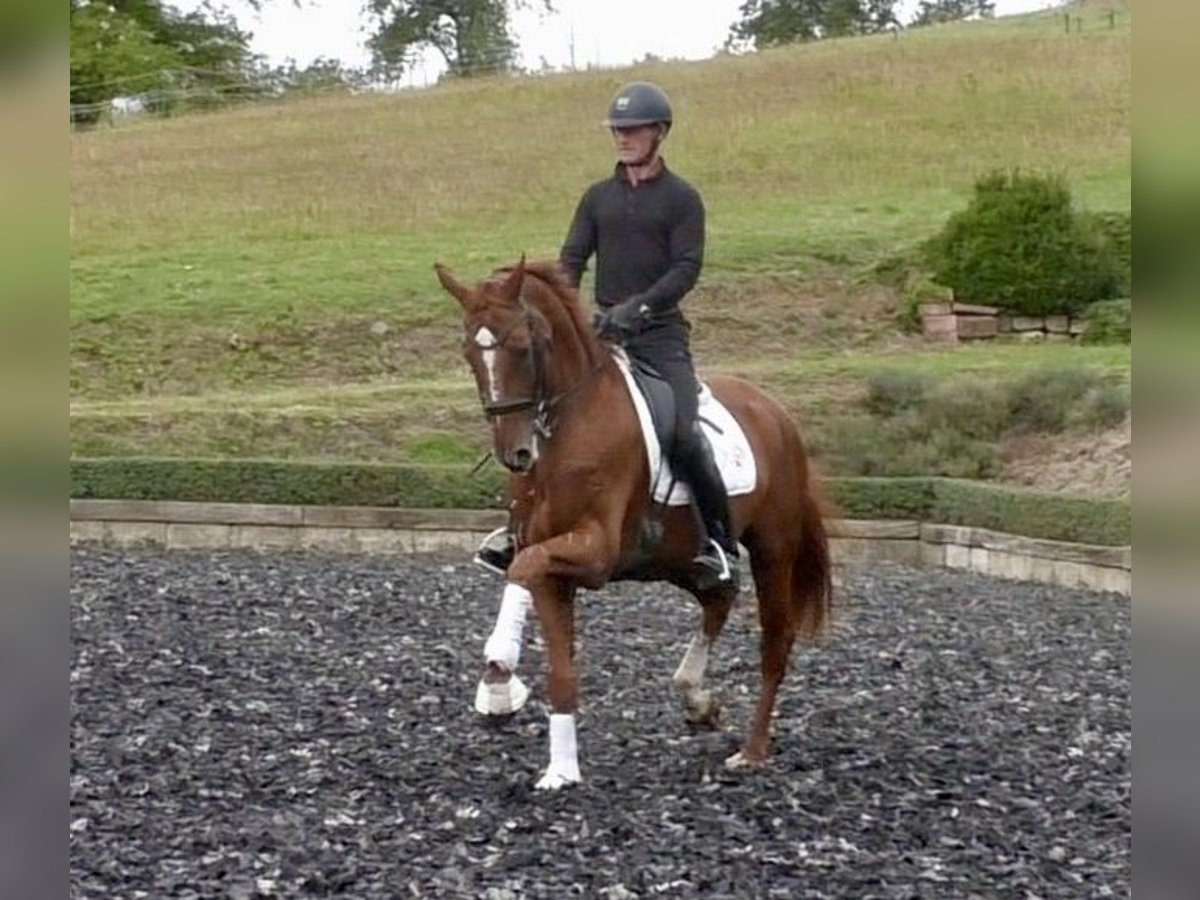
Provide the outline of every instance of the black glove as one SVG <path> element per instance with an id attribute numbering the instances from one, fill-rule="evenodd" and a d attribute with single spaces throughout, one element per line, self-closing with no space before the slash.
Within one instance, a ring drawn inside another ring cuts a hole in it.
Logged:
<path id="1" fill-rule="evenodd" d="M 601 337 L 617 341 L 625 340 L 640 334 L 646 329 L 648 322 L 649 307 L 637 297 L 633 297 L 607 308 L 596 316 L 595 321 L 596 330 Z"/>

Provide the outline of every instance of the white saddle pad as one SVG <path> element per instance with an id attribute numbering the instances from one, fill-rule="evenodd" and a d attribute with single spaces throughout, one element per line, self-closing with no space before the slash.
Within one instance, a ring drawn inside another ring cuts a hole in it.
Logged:
<path id="1" fill-rule="evenodd" d="M 750 493 L 756 485 L 756 462 L 743 429 L 707 386 L 702 384 L 699 402 L 699 414 L 703 429 L 713 449 L 715 459 L 729 497 Z M 614 355 L 625 379 L 640 422 L 656 501 L 675 506 L 688 505 L 693 497 L 686 484 L 673 478 L 654 429 L 648 405 L 635 381 L 624 350 L 617 350 Z"/>

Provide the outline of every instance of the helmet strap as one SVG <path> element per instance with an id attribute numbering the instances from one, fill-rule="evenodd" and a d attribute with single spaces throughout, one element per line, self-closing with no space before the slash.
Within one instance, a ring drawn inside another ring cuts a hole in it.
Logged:
<path id="1" fill-rule="evenodd" d="M 651 164 L 659 154 L 659 149 L 666 136 L 668 128 L 664 123 L 659 123 L 659 133 L 654 139 L 647 154 L 642 158 L 635 162 L 628 165 L 638 167 L 643 167 Z"/>

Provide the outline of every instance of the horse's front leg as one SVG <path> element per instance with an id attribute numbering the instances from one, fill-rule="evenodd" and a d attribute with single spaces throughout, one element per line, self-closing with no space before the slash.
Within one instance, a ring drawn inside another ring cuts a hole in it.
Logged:
<path id="1" fill-rule="evenodd" d="M 516 673 L 522 647 L 524 629 L 533 600 L 529 590 L 510 581 L 505 587 L 497 620 L 484 648 L 486 668 L 477 688 L 474 708 L 483 715 L 496 716 L 511 715 L 524 707 L 530 691 Z"/>
<path id="2" fill-rule="evenodd" d="M 532 597 L 545 642 L 548 667 L 547 694 L 550 707 L 549 726 L 549 765 L 535 786 L 540 790 L 556 790 L 581 780 L 578 758 L 575 715 L 578 707 L 578 681 L 574 663 L 575 622 L 574 615 L 574 593 L 576 583 L 595 584 L 604 579 L 615 563 L 615 552 L 611 552 L 600 528 L 584 527 L 526 548 L 518 554 L 508 573 L 513 582 L 526 588 Z"/>

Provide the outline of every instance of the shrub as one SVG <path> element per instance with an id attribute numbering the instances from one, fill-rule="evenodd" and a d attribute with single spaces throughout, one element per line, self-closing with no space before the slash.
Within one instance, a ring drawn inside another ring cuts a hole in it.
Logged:
<path id="1" fill-rule="evenodd" d="M 1132 292 L 1132 243 L 1131 212 L 1103 212 L 1087 214 L 1085 220 L 1099 235 L 1106 247 L 1114 265 L 1120 291 L 1126 295 Z"/>
<path id="2" fill-rule="evenodd" d="M 951 288 L 960 300 L 993 304 L 1017 315 L 1073 314 L 1093 302 L 1115 296 L 1118 280 L 1111 250 L 1096 228 L 1073 210 L 1070 194 L 1061 177 L 1013 173 L 994 172 L 976 182 L 974 197 L 966 210 L 952 215 L 941 232 L 926 246 L 935 280 Z"/>
<path id="3" fill-rule="evenodd" d="M 1009 418 L 1008 396 L 1003 387 L 975 376 L 942 380 L 928 391 L 925 414 L 933 429 L 958 433 L 971 440 L 993 441 L 1001 436 L 1008 426 Z"/>
<path id="4" fill-rule="evenodd" d="M 1106 386 L 1101 376 L 1091 370 L 1080 368 L 1060 368 L 1033 370 L 1009 386 L 1009 428 L 1016 433 L 1059 433 L 1068 425 L 1072 412 L 1079 408 L 1089 392 Z"/>
<path id="5" fill-rule="evenodd" d="M 868 412 L 881 417 L 890 417 L 918 408 L 924 403 L 925 395 L 931 380 L 925 375 L 898 370 L 888 370 L 870 374 L 867 381 L 867 393 L 864 403 Z"/>
<path id="6" fill-rule="evenodd" d="M 1076 407 L 1069 412 L 1067 419 L 1067 426 L 1092 430 L 1101 430 L 1114 427 L 1124 420 L 1131 407 L 1129 385 L 1100 384 L 1090 388 Z"/>
<path id="7" fill-rule="evenodd" d="M 910 411 L 893 418 L 856 417 L 845 419 L 833 425 L 819 449 L 824 463 L 832 470 L 845 475 L 883 477 L 900 477 L 924 475 L 939 475 L 970 478 L 985 478 L 995 474 L 997 467 L 996 451 L 992 444 L 969 437 L 952 429 L 931 427 L 924 415 Z"/>
<path id="8" fill-rule="evenodd" d="M 887 477 L 923 475 L 983 479 L 995 476 L 999 470 L 998 442 L 1006 436 L 1025 433 L 1058 433 L 1070 428 L 1102 429 L 1120 424 L 1130 409 L 1128 384 L 1113 385 L 1099 372 L 1086 367 L 1037 369 L 1002 384 L 971 374 L 937 380 L 922 374 L 892 370 L 870 374 L 862 411 L 831 422 L 810 445 L 831 471 L 846 475 Z"/>
<path id="9" fill-rule="evenodd" d="M 1098 302 L 1087 309 L 1085 316 L 1087 323 L 1086 328 L 1081 337 L 1081 342 L 1087 344 L 1131 344 L 1131 299 L 1117 299 Z"/>

